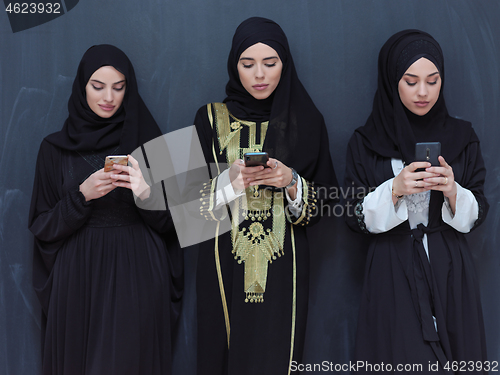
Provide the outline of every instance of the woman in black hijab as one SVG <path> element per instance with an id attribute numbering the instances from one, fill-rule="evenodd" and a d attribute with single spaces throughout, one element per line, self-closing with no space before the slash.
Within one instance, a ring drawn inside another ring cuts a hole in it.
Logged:
<path id="1" fill-rule="evenodd" d="M 477 137 L 469 122 L 449 117 L 443 96 L 444 76 L 444 61 L 440 46 L 429 34 L 416 30 L 406 30 L 393 35 L 380 50 L 378 68 L 378 85 L 372 112 L 365 125 L 356 130 L 349 143 L 347 155 L 346 186 L 356 189 L 348 203 L 352 208 L 346 217 L 347 223 L 353 230 L 371 235 L 358 323 L 355 359 L 371 365 L 391 365 L 394 371 L 399 364 L 407 371 L 430 373 L 450 371 L 461 361 L 467 361 L 467 371 L 480 373 L 487 368 L 485 338 L 479 292 L 472 256 L 464 235 L 482 223 L 488 211 L 488 205 L 483 192 L 485 169 Z M 434 166 L 415 157 L 416 142 L 441 142 L 440 166 Z M 361 372 L 376 372 L 376 367 L 365 366 Z"/>
<path id="2" fill-rule="evenodd" d="M 329 204 L 327 190 L 337 184 L 330 156 L 328 138 L 324 120 L 298 78 L 285 34 L 276 22 L 255 16 L 241 23 L 235 33 L 228 61 L 229 82 L 226 87 L 227 96 L 223 103 L 212 103 L 200 108 L 194 120 L 207 163 L 217 165 L 218 172 L 201 189 L 200 214 L 209 221 L 223 221 L 226 214 L 230 213 L 231 231 L 219 235 L 218 228 L 214 232 L 215 239 L 201 244 L 197 273 L 198 339 L 198 374 L 286 374 L 300 364 L 303 348 L 308 296 L 309 252 L 305 228 L 316 222 Z M 265 151 L 269 154 L 268 167 L 246 167 L 242 159 L 245 152 Z"/>
<path id="3" fill-rule="evenodd" d="M 102 171 L 106 155 L 128 154 L 149 140 L 162 134 L 139 95 L 134 70 L 127 56 L 115 46 L 99 45 L 89 48 L 80 62 L 68 106 L 69 115 L 62 130 L 46 137 L 42 142 L 38 156 L 29 221 L 29 228 L 35 237 L 34 249 L 33 282 L 42 307 L 42 325 L 43 374 L 171 374 L 172 303 L 180 297 L 171 278 L 178 275 L 181 266 L 172 260 L 176 241 L 168 212 L 144 211 L 137 208 L 131 190 L 131 178 L 138 182 L 142 178 L 137 161 L 130 156 L 133 167 L 125 167 L 129 173 L 115 169 L 110 172 Z"/>

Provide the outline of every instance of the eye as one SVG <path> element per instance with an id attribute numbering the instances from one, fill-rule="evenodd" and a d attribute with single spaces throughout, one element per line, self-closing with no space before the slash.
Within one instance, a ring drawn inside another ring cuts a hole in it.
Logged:
<path id="1" fill-rule="evenodd" d="M 96 90 L 98 91 L 103 89 L 103 87 L 99 87 L 95 86 L 92 84 L 92 87 Z"/>
<path id="2" fill-rule="evenodd" d="M 267 67 L 272 67 L 276 66 L 276 62 L 273 63 L 265 64 Z"/>
<path id="3" fill-rule="evenodd" d="M 416 84 L 416 82 L 410 82 L 406 81 L 406 83 L 410 86 L 415 86 Z"/>
<path id="4" fill-rule="evenodd" d="M 254 65 L 252 64 L 248 64 L 250 65 L 243 64 L 243 67 L 246 68 L 250 68 Z"/>
<path id="5" fill-rule="evenodd" d="M 437 80 L 433 82 L 428 82 L 428 84 L 433 85 L 435 85 L 437 82 Z"/>
<path id="6" fill-rule="evenodd" d="M 122 91 L 125 87 L 125 85 L 120 87 L 115 87 L 114 90 L 118 91 Z"/>

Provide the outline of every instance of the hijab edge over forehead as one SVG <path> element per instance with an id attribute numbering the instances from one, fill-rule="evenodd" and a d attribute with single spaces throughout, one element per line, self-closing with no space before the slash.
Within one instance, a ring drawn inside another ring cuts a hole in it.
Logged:
<path id="1" fill-rule="evenodd" d="M 380 50 L 378 62 L 378 86 L 374 98 L 372 112 L 364 126 L 355 131 L 362 136 L 365 146 L 380 156 L 402 159 L 408 164 L 415 161 L 415 142 L 441 142 L 442 148 L 442 155 L 448 162 L 454 159 L 472 139 L 473 132 L 470 123 L 449 117 L 443 94 L 444 78 L 444 60 L 441 48 L 435 39 L 427 33 L 413 29 L 399 32 L 390 37 Z M 441 88 L 438 100 L 427 114 L 422 116 L 415 115 L 406 108 L 399 97 L 398 84 L 405 71 L 417 60 L 422 57 L 429 58 L 439 71 L 441 78 Z"/>
<path id="2" fill-rule="evenodd" d="M 123 51 L 112 45 L 103 44 L 90 47 L 83 56 L 78 67 L 77 74 L 73 83 L 71 95 L 68 104 L 69 115 L 61 131 L 51 134 L 45 138 L 48 142 L 60 148 L 75 151 L 97 151 L 119 146 L 120 153 L 130 153 L 137 147 L 151 139 L 161 135 L 161 132 L 138 92 L 137 83 L 134 70 L 130 61 Z M 87 102 L 85 88 L 91 76 L 103 66 L 111 66 L 124 75 L 126 80 L 125 94 L 121 106 L 111 118 L 102 118 L 91 110 Z"/>

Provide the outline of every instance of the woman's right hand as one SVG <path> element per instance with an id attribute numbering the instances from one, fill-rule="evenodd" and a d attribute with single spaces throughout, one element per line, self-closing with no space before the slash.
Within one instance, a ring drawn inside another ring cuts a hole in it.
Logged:
<path id="1" fill-rule="evenodd" d="M 263 166 L 245 167 L 244 161 L 242 159 L 238 159 L 234 161 L 229 170 L 229 175 L 231 183 L 233 187 L 234 191 L 241 191 L 247 188 L 251 181 L 247 180 L 250 178 L 256 173 L 261 171 L 265 168 Z"/>
<path id="2" fill-rule="evenodd" d="M 104 196 L 117 187 L 112 183 L 116 180 L 111 179 L 111 174 L 118 174 L 122 172 L 114 169 L 109 172 L 104 172 L 104 168 L 95 172 L 91 175 L 80 185 L 79 189 L 84 196 L 87 202 L 94 199 L 100 198 Z"/>
<path id="3" fill-rule="evenodd" d="M 413 194 L 424 191 L 429 184 L 421 180 L 425 178 L 437 177 L 440 175 L 434 173 L 422 171 L 420 172 L 415 172 L 417 169 L 430 167 L 432 165 L 428 162 L 413 162 L 404 168 L 399 175 L 394 178 L 393 183 L 393 193 L 398 196 L 403 195 L 408 195 Z"/>

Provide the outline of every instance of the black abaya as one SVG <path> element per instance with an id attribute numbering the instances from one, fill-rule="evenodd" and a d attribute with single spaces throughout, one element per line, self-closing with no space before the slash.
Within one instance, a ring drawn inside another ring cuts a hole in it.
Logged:
<path id="1" fill-rule="evenodd" d="M 318 194 L 319 186 L 308 181 L 308 195 L 310 200 L 313 190 L 318 202 L 309 206 L 314 213 L 309 218 L 307 214 L 308 209 L 304 205 L 305 218 L 297 221 L 297 225 L 286 224 L 283 254 L 269 264 L 267 271 L 267 284 L 263 303 L 245 302 L 244 283 L 245 267 L 234 258 L 231 231 L 218 236 L 218 257 L 214 253 L 215 240 L 206 241 L 200 244 L 197 272 L 198 362 L 198 374 L 264 375 L 287 374 L 292 361 L 297 364 L 301 364 L 307 318 L 309 286 L 309 249 L 306 228 L 318 222 L 321 216 L 318 212 L 318 207 L 329 205 L 327 196 Z M 223 165 L 227 163 L 226 152 L 220 153 L 215 129 L 211 128 L 206 107 L 202 107 L 196 115 L 195 123 L 207 163 L 214 163 L 212 144 L 214 140 L 219 164 Z M 316 169 L 310 173 L 324 178 L 333 172 L 331 162 L 325 124 L 320 143 L 315 145 L 314 154 L 317 161 Z M 220 264 L 230 323 L 230 344 L 228 349 L 228 331 L 225 321 L 217 270 L 216 258 L 220 259 Z M 250 219 L 240 223 L 240 228 L 247 227 L 253 223 Z M 248 137 L 248 129 L 242 128 L 242 139 Z M 294 248 L 291 234 L 292 226 L 294 234 Z M 273 220 L 274 211 L 269 219 Z M 286 197 L 282 197 L 286 205 Z"/>
<path id="2" fill-rule="evenodd" d="M 356 130 L 348 145 L 345 184 L 350 189 L 354 189 L 348 198 L 347 223 L 352 230 L 372 236 L 368 250 L 358 323 L 354 360 L 366 364 L 357 372 L 376 373 L 382 363 L 393 372 L 402 370 L 421 373 L 444 373 L 464 360 L 470 373 L 483 373 L 486 366 L 486 345 L 479 290 L 472 257 L 465 235 L 443 221 L 442 212 L 444 197 L 441 191 L 431 191 L 427 226 L 420 223 L 412 230 L 408 220 L 391 229 L 379 234 L 370 234 L 366 227 L 362 201 L 373 189 L 394 177 L 391 159 L 413 161 L 414 141 L 443 141 L 443 156 L 452 167 L 455 181 L 473 194 L 478 206 L 478 216 L 473 229 L 482 223 L 488 211 L 488 204 L 484 195 L 485 169 L 477 136 L 468 122 L 452 118 L 448 115 L 442 96 L 428 114 L 420 117 L 405 113 L 397 92 L 397 84 L 407 67 L 424 53 L 435 63 L 444 79 L 440 46 L 427 34 L 412 29 L 393 35 L 382 49 L 379 58 L 379 86 L 374 102 L 374 108 L 365 126 Z M 424 249 L 423 239 L 427 235 L 428 257 Z M 401 65 L 397 76 L 396 61 Z"/>
<path id="3" fill-rule="evenodd" d="M 367 257 L 364 283 L 357 329 L 355 359 L 373 364 L 423 364 L 424 373 L 428 372 L 428 363 L 437 364 L 438 358 L 428 342 L 424 339 L 418 304 L 414 300 L 417 287 L 414 280 L 414 248 L 415 234 L 410 230 L 409 223 L 405 222 L 385 233 L 373 235 Z M 443 223 L 441 216 L 442 194 L 434 192 L 431 196 L 428 228 L 446 227 L 442 230 L 427 234 L 430 262 L 433 278 L 434 306 L 440 344 L 448 362 L 455 361 L 486 361 L 486 347 L 479 291 L 471 251 L 464 234 Z M 356 133 L 349 142 L 346 172 L 346 186 L 353 186 L 360 193 L 393 177 L 390 158 L 383 158 L 366 149 L 360 136 Z M 480 204 L 478 224 L 483 220 L 487 209 L 482 189 L 484 181 L 485 170 L 478 143 L 474 141 L 453 162 L 455 178 L 460 185 L 472 191 Z M 362 211 L 354 212 L 362 200 L 348 199 L 351 209 L 346 217 L 349 226 L 360 233 L 364 231 Z"/>
<path id="4" fill-rule="evenodd" d="M 106 155 L 129 154 L 144 142 L 162 134 L 139 95 L 133 67 L 124 53 L 115 47 L 107 45 L 93 46 L 86 52 L 79 66 L 69 103 L 69 116 L 62 130 L 47 137 L 42 142 L 38 156 L 28 227 L 34 235 L 33 284 L 42 306 L 42 374 L 47 375 L 163 375 L 171 373 L 172 359 L 172 333 L 176 316 L 175 303 L 179 301 L 182 272 L 178 245 L 169 211 L 147 211 L 137 208 L 131 190 L 118 187 L 102 197 L 87 202 L 78 188 L 90 175 L 103 168 Z M 90 110 L 85 97 L 85 86 L 93 72 L 105 65 L 113 66 L 126 77 L 126 92 L 121 106 L 111 118 L 102 118 Z"/>
<path id="5" fill-rule="evenodd" d="M 255 16 L 242 22 L 236 30 L 228 60 L 229 79 L 224 103 L 213 103 L 201 108 L 196 115 L 195 123 L 207 164 L 229 165 L 249 151 L 264 151 L 288 167 L 297 170 L 302 182 L 302 208 L 296 218 L 290 212 L 284 189 L 279 188 L 265 189 L 261 186 L 255 193 L 252 186 L 246 189 L 246 204 L 240 197 L 231 202 L 232 230 L 201 244 L 197 273 L 198 327 L 198 374 L 265 375 L 287 374 L 292 368 L 292 361 L 301 364 L 307 314 L 309 271 L 309 253 L 306 228 L 319 220 L 324 210 L 331 209 L 330 188 L 338 186 L 329 151 L 328 135 L 323 117 L 314 104 L 297 76 L 287 39 L 282 29 L 273 21 Z M 236 69 L 241 53 L 256 43 L 264 43 L 276 51 L 282 63 L 281 77 L 277 88 L 265 99 L 257 100 L 243 87 Z M 221 210 L 211 210 L 211 188 L 218 188 L 219 176 L 211 176 L 201 191 L 200 213 L 209 221 L 221 220 Z M 273 198 L 258 200 L 269 193 Z"/>
<path id="6" fill-rule="evenodd" d="M 81 180 L 102 167 L 106 153 L 81 155 L 75 152 L 60 150 L 44 140 L 39 151 L 32 207 L 34 217 L 29 228 L 36 237 L 34 282 L 42 304 L 45 326 L 43 330 L 43 374 L 117 374 L 169 374 L 171 370 L 171 320 L 175 317 L 171 312 L 171 298 L 175 296 L 171 291 L 172 262 L 161 234 L 171 230 L 171 220 L 165 212 L 143 211 L 136 207 L 130 190 L 118 188 L 98 200 L 87 203 L 77 188 Z"/>

